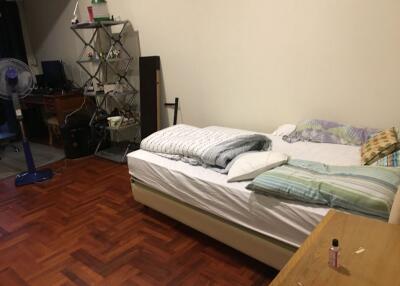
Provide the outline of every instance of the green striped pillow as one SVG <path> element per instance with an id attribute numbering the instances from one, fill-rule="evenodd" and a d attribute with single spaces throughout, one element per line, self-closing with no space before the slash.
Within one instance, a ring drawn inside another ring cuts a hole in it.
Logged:
<path id="1" fill-rule="evenodd" d="M 400 168 L 387 168 L 367 166 L 342 167 L 325 165 L 321 163 L 298 160 L 290 160 L 288 164 L 263 173 L 255 178 L 246 188 L 257 192 L 263 194 L 315 204 L 325 205 L 334 208 L 343 209 L 380 217 L 387 219 L 389 216 L 394 197 L 400 182 Z"/>

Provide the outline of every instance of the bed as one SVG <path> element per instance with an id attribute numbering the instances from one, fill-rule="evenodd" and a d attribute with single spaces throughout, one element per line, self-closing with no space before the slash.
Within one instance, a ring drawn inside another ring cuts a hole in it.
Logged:
<path id="1" fill-rule="evenodd" d="M 297 249 L 330 209 L 325 207 L 278 199 L 258 194 L 244 188 L 249 182 L 227 183 L 226 175 L 198 166 L 193 166 L 183 162 L 168 159 L 143 150 L 139 150 L 128 154 L 128 162 L 129 170 L 132 180 L 132 190 L 135 200 L 192 227 L 277 269 L 281 269 Z M 360 164 L 359 147 L 344 145 L 301 142 L 290 144 L 282 140 L 282 137 L 265 134 L 272 140 L 272 150 L 288 154 L 291 158 L 322 162 L 327 164 L 347 166 Z"/>

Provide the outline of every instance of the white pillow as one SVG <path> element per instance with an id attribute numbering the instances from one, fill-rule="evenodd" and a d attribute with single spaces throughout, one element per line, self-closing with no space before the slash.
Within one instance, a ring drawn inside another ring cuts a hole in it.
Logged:
<path id="1" fill-rule="evenodd" d="M 284 124 L 280 126 L 272 133 L 272 135 L 279 136 L 286 136 L 290 134 L 291 133 L 296 130 L 296 125 L 292 124 Z"/>
<path id="2" fill-rule="evenodd" d="M 234 182 L 254 179 L 255 177 L 264 172 L 279 166 L 287 162 L 288 156 L 284 154 L 278 152 L 268 151 L 263 152 L 248 152 L 241 155 L 236 158 L 230 168 L 228 175 L 228 182 Z"/>

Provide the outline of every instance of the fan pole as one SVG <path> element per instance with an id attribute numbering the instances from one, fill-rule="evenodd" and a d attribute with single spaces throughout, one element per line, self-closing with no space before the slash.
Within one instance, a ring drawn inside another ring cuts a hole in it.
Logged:
<path id="1" fill-rule="evenodd" d="M 27 137 L 25 131 L 23 123 L 23 117 L 22 113 L 18 94 L 14 92 L 12 94 L 12 99 L 17 119 L 20 127 L 22 138 L 23 148 L 26 162 L 27 166 L 27 172 L 23 172 L 17 175 L 15 181 L 15 186 L 20 186 L 29 184 L 39 182 L 45 181 L 51 179 L 53 177 L 53 173 L 51 169 L 36 170 L 29 142 Z"/>
<path id="2" fill-rule="evenodd" d="M 15 111 L 16 115 L 20 128 L 22 137 L 23 148 L 26 160 L 27 168 L 29 173 L 34 173 L 36 170 L 30 146 L 25 131 L 23 123 L 23 117 L 21 109 L 20 104 L 19 98 L 17 94 L 13 93 L 12 98 Z"/>

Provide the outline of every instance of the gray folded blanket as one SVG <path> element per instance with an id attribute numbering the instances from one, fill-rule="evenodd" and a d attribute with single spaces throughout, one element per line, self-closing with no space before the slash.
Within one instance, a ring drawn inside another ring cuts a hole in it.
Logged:
<path id="1" fill-rule="evenodd" d="M 269 150 L 272 141 L 264 135 L 252 132 L 215 126 L 201 128 L 180 124 L 159 131 L 142 140 L 141 145 L 141 149 L 175 160 L 180 160 L 195 165 L 202 165 L 213 169 L 218 172 L 227 173 L 229 169 L 231 160 L 244 152 L 258 150 Z"/>

